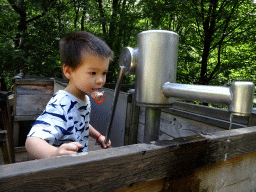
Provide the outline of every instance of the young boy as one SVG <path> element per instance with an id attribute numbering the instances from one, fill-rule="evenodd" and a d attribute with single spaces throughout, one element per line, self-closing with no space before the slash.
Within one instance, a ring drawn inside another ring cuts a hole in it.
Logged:
<path id="1" fill-rule="evenodd" d="M 28 135 L 26 141 L 25 146 L 30 155 L 37 159 L 57 156 L 74 154 L 77 152 L 86 152 L 87 150 L 89 136 L 95 138 L 101 145 L 104 149 L 110 147 L 111 142 L 105 143 L 105 136 L 102 135 L 89 124 L 91 108 L 90 101 L 87 94 L 91 94 L 96 90 L 100 89 L 104 84 L 106 80 L 106 74 L 108 70 L 110 60 L 113 58 L 113 53 L 106 43 L 99 38 L 87 32 L 79 31 L 81 32 L 75 32 L 68 35 L 60 40 L 60 57 L 63 73 L 69 81 L 68 86 L 63 90 L 58 91 L 51 99 L 48 103 L 44 111 L 35 122 Z"/>

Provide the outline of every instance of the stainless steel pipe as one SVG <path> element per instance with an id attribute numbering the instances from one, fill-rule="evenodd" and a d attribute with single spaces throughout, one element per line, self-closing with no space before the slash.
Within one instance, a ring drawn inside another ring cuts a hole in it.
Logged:
<path id="1" fill-rule="evenodd" d="M 154 141 L 158 140 L 158 138 L 160 127 L 160 126 L 161 108 L 151 108 L 147 107 L 145 113 L 145 124 L 144 139 L 144 143 L 150 143 L 150 141 Z"/>
<path id="2" fill-rule="evenodd" d="M 163 94 L 168 97 L 173 97 L 185 100 L 192 101 L 198 101 L 217 104 L 222 104 L 226 105 L 230 104 L 232 99 L 230 89 L 226 87 L 216 86 L 212 86 L 196 85 L 184 84 L 172 83 L 166 82 L 162 87 Z"/>
<path id="3" fill-rule="evenodd" d="M 252 112 L 254 89 L 255 85 L 251 82 L 233 82 L 230 87 L 213 86 L 181 84 L 166 82 L 162 87 L 163 94 L 168 97 L 174 97 L 190 101 L 199 101 L 209 103 L 225 105 L 228 105 L 229 109 L 229 112 L 235 115 L 244 116 L 249 116 Z"/>

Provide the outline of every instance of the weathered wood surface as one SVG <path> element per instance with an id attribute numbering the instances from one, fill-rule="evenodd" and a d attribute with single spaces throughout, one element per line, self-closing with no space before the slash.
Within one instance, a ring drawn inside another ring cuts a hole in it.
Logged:
<path id="1" fill-rule="evenodd" d="M 124 145 L 138 144 L 137 143 L 137 139 L 138 141 L 137 135 L 138 137 L 138 131 L 139 117 L 140 107 L 136 105 L 135 100 L 135 94 L 131 94 L 128 100 L 129 100 L 127 106 L 126 117 L 125 126 Z"/>
<path id="2" fill-rule="evenodd" d="M 23 116 L 16 116 L 14 117 L 14 121 L 23 121 L 36 120 L 39 115 L 37 113 L 37 115 Z"/>
<path id="3" fill-rule="evenodd" d="M 170 191 L 172 188 L 177 189 L 176 181 L 181 181 L 185 178 L 190 178 L 195 173 L 197 173 L 196 180 L 191 180 L 191 182 L 197 181 L 195 184 L 198 190 L 192 190 L 189 185 L 187 179 L 183 184 L 184 191 L 225 191 L 231 184 L 247 182 L 243 191 L 256 188 L 256 183 L 254 182 L 256 165 L 251 161 L 255 159 L 256 139 L 256 127 L 251 127 L 232 130 L 230 138 L 231 142 L 227 142 L 228 136 L 228 131 L 215 132 L 213 135 L 201 135 L 179 138 L 169 141 L 161 141 L 150 144 L 138 144 L 104 150 L 100 150 L 91 152 L 77 156 L 70 156 L 58 157 L 15 164 L 0 166 L 0 181 L 1 191 L 102 191 L 113 191 L 154 180 L 161 179 L 164 187 L 159 189 L 151 190 L 152 191 Z M 236 158 L 242 159 L 242 163 L 235 168 L 236 178 L 231 181 L 228 177 L 234 166 L 230 166 L 226 175 L 219 175 L 214 166 L 220 170 L 226 165 L 225 162 L 235 162 Z M 216 175 L 216 181 L 210 175 Z M 214 190 L 218 187 L 224 190 Z M 199 169 L 199 172 L 194 172 Z"/>
<path id="4" fill-rule="evenodd" d="M 182 115 L 183 112 L 189 112 L 195 114 L 201 115 L 205 117 L 216 119 L 218 120 L 229 121 L 230 117 L 230 115 L 227 109 L 223 109 L 211 107 L 189 103 L 181 102 L 175 102 L 170 109 L 166 108 L 163 108 L 162 111 L 174 113 L 175 108 L 176 109 L 178 114 L 181 115 Z M 233 118 L 233 122 L 240 124 L 247 125 L 249 120 L 249 117 L 241 116 L 234 116 Z M 193 119 L 195 118 L 193 117 L 189 117 Z M 180 111 L 182 112 L 178 113 L 180 109 Z M 184 114 L 187 115 L 183 117 L 185 117 L 188 115 Z M 212 122 L 215 123 L 215 121 Z"/>
<path id="5" fill-rule="evenodd" d="M 8 100 L 8 92 L 4 92 L 2 91 L 1 90 L 0 95 L 2 99 L 0 102 L 1 114 L 1 115 L 3 126 L 3 130 L 4 128 L 7 132 L 7 139 L 4 143 L 5 146 L 4 147 L 2 152 L 5 159 L 5 163 L 14 163 L 15 161 L 14 155 L 13 136 L 13 131 L 11 127 L 11 115 L 10 108 Z M 7 157 L 9 158 L 6 158 Z"/>
<path id="6" fill-rule="evenodd" d="M 46 105 L 52 96 L 53 94 L 53 86 L 46 86 L 40 85 L 42 86 L 34 85 L 23 85 L 17 86 L 16 84 L 15 99 L 15 116 L 32 116 L 41 114 L 43 110 L 44 110 Z"/>
<path id="7" fill-rule="evenodd" d="M 17 95 L 43 95 L 41 94 L 46 95 L 53 95 L 53 85 L 19 85 L 18 87 L 17 85 L 17 90 L 16 90 Z"/>
<path id="8" fill-rule="evenodd" d="M 139 192 L 144 191 L 151 192 L 155 191 L 168 192 L 172 191 L 179 192 L 225 192 L 251 192 L 256 190 L 256 174 L 256 152 L 248 154 L 221 162 L 208 164 L 199 168 L 197 168 L 190 173 L 184 173 L 184 176 L 172 177 L 167 177 L 150 181 L 135 185 L 116 191 L 117 192 Z"/>
<path id="9" fill-rule="evenodd" d="M 14 146 L 17 147 L 19 139 L 19 121 L 24 120 L 34 120 L 36 115 L 38 117 L 44 110 L 47 103 L 53 95 L 54 83 L 54 78 L 50 78 L 24 75 L 21 73 L 13 78 L 14 86 L 14 103 L 13 107 L 14 115 L 13 130 Z"/>
<path id="10" fill-rule="evenodd" d="M 40 115 L 43 111 L 45 109 L 46 105 L 49 101 L 52 96 L 53 95 L 25 95 L 23 96 L 21 95 L 17 97 L 16 114 L 16 116 L 28 116 L 32 115 L 32 116 L 36 115 Z"/>
<path id="11" fill-rule="evenodd" d="M 16 85 L 26 85 L 30 84 L 37 85 L 53 85 L 54 83 L 54 79 L 51 80 L 43 79 L 31 78 L 33 79 L 16 79 L 15 82 Z"/>
<path id="12" fill-rule="evenodd" d="M 175 138 L 185 137 L 200 134 L 212 134 L 216 132 L 224 130 L 222 128 L 211 125 L 198 121 L 169 113 L 162 111 L 161 116 L 160 127 L 159 136 L 159 140 L 171 140 Z M 145 108 L 141 107 L 140 110 L 139 122 L 138 129 L 138 143 L 143 143 L 145 124 Z"/>

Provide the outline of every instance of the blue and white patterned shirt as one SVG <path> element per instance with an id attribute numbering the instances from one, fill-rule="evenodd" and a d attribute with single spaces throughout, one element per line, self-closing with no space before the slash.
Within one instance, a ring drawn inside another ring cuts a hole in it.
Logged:
<path id="1" fill-rule="evenodd" d="M 78 152 L 86 152 L 87 150 L 89 135 L 89 125 L 91 108 L 90 99 L 86 94 L 86 100 L 84 101 L 81 100 L 69 93 L 63 90 L 60 90 L 51 98 L 42 114 L 36 120 L 27 136 L 35 136 L 45 140 L 50 144 L 54 146 L 58 147 L 64 143 L 75 142 L 79 142 L 84 148 L 80 148 Z"/>

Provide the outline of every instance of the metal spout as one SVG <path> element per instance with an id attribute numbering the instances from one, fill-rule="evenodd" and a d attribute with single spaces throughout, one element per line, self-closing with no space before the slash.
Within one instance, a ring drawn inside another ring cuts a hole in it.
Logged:
<path id="1" fill-rule="evenodd" d="M 230 87 L 230 91 L 232 96 L 232 101 L 228 108 L 229 112 L 235 114 L 233 115 L 245 116 L 249 116 L 252 112 L 253 107 L 254 91 L 255 87 L 254 83 L 250 82 L 233 82 Z"/>

